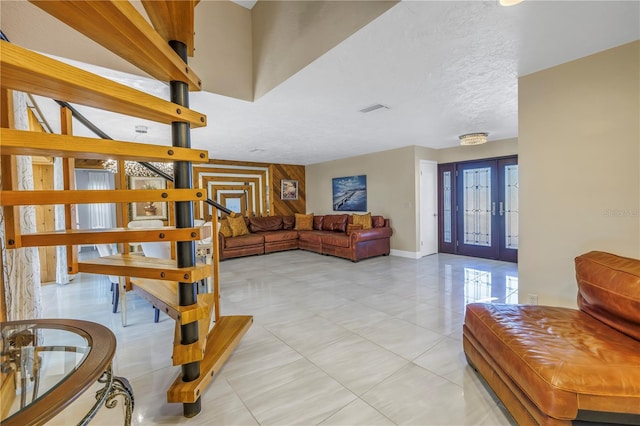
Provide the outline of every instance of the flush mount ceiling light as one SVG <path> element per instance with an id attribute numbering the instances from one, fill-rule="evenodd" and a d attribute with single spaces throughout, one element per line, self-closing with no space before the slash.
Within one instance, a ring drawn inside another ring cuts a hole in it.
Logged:
<path id="1" fill-rule="evenodd" d="M 511 6 L 516 5 L 522 2 L 524 0 L 499 0 L 499 4 L 502 6 Z"/>
<path id="2" fill-rule="evenodd" d="M 461 145 L 467 146 L 483 144 L 487 142 L 488 133 L 484 132 L 479 132 L 477 133 L 472 133 L 466 134 L 459 136 L 460 141 Z"/>

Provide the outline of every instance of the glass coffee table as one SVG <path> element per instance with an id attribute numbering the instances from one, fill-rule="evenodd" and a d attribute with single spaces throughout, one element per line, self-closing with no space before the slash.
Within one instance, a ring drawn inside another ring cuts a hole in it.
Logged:
<path id="1" fill-rule="evenodd" d="M 124 425 L 130 425 L 134 402 L 132 390 L 127 380 L 113 375 L 111 366 L 116 348 L 116 338 L 109 329 L 99 324 L 87 321 L 63 319 L 40 319 L 1 323 L 0 364 L 0 419 L 3 426 L 43 424 L 55 416 L 97 382 L 105 385 L 96 392 L 96 402 L 78 424 L 85 425 L 95 416 L 100 407 L 114 408 L 117 404 L 117 397 L 122 396 L 125 407 Z"/>

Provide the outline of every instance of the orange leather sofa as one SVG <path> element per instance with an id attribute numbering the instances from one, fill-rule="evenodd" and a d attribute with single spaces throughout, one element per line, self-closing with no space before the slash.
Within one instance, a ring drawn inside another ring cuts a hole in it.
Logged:
<path id="1" fill-rule="evenodd" d="M 471 304 L 467 306 L 463 331 L 463 346 L 468 362 L 485 380 L 520 425 L 570 425 L 574 421 L 640 425 L 640 260 L 626 258 L 603 252 L 591 252 L 575 258 L 578 289 L 578 309 L 530 305 Z"/>

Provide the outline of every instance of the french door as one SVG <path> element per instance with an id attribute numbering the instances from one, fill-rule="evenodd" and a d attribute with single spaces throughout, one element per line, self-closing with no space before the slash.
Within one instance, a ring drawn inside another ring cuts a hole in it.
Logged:
<path id="1" fill-rule="evenodd" d="M 496 259 L 517 262 L 518 236 L 518 172 L 517 157 L 501 158 L 440 165 L 439 170 L 439 247 L 440 251 L 471 256 Z"/>

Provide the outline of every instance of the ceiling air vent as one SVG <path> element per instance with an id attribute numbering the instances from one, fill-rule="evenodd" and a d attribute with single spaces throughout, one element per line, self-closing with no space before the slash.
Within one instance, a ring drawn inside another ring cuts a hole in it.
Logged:
<path id="1" fill-rule="evenodd" d="M 390 108 L 386 106 L 381 104 L 376 104 L 369 106 L 360 110 L 359 111 L 363 113 L 368 113 L 382 108 L 384 109 L 388 109 Z"/>

